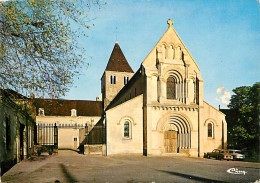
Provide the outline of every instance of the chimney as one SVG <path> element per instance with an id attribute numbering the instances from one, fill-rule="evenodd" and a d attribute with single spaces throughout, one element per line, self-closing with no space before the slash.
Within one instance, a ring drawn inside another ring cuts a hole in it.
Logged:
<path id="1" fill-rule="evenodd" d="M 32 92 L 30 95 L 31 100 L 32 99 L 36 98 L 35 97 L 35 96 Z"/>

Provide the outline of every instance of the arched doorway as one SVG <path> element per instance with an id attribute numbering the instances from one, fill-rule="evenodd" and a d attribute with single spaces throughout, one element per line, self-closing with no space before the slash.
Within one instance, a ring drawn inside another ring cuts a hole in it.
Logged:
<path id="1" fill-rule="evenodd" d="M 158 122 L 157 127 L 157 131 L 163 133 L 164 151 L 166 153 L 177 153 L 182 149 L 190 149 L 191 147 L 191 126 L 188 119 L 187 118 L 180 114 L 174 113 L 176 114 L 172 114 L 162 117 Z"/>

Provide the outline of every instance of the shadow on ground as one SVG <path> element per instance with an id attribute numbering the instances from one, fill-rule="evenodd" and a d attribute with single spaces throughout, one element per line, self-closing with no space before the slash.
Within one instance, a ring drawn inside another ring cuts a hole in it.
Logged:
<path id="1" fill-rule="evenodd" d="M 206 183 L 213 183 L 211 182 L 217 183 L 221 183 L 225 181 L 222 181 L 210 179 L 205 178 L 191 175 L 181 173 L 169 171 L 163 170 L 157 170 L 159 171 L 170 174 L 170 175 L 179 176 L 179 177 L 188 179 L 192 181 L 196 181 Z"/>
<path id="2" fill-rule="evenodd" d="M 73 182 L 78 182 L 76 178 L 72 175 L 71 175 L 67 169 L 64 164 L 59 164 L 60 168 L 61 168 L 62 172 L 64 175 L 66 179 L 66 182 L 75 183 Z M 60 183 L 60 181 L 58 180 L 56 180 L 55 183 Z"/>

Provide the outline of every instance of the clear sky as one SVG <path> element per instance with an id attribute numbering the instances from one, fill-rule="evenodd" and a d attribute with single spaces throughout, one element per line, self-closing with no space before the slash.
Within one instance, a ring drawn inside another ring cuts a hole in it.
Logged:
<path id="1" fill-rule="evenodd" d="M 122 50 L 131 67 L 136 71 L 140 66 L 143 60 L 168 28 L 167 21 L 170 17 L 174 22 L 173 26 L 198 65 L 204 81 L 204 100 L 216 107 L 227 108 L 226 105 L 229 101 L 230 93 L 232 96 L 232 89 L 241 86 L 249 86 L 260 80 L 260 9 L 259 0 L 167 0 L 107 0 L 107 4 L 100 9 L 90 12 L 94 18 L 93 22 L 96 26 L 86 31 L 88 38 L 83 38 L 79 41 L 87 50 L 87 60 L 90 64 L 88 68 L 83 70 L 79 78 L 75 78 L 74 85 L 68 94 L 63 98 L 67 99 L 88 100 L 94 100 L 101 93 L 100 80 L 108 61 L 116 40 L 117 39 Z"/>

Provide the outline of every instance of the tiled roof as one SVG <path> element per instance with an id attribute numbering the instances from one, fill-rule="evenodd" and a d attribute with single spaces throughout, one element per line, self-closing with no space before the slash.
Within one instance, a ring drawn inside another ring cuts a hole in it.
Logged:
<path id="1" fill-rule="evenodd" d="M 128 63 L 118 43 L 116 42 L 112 52 L 106 68 L 105 70 L 108 71 L 112 71 L 125 72 L 129 72 L 134 73 L 132 69 Z"/>
<path id="2" fill-rule="evenodd" d="M 21 94 L 11 89 L 0 89 L 0 95 L 7 97 L 11 99 L 29 99 L 25 96 L 24 96 Z"/>
<path id="3" fill-rule="evenodd" d="M 44 108 L 44 112 L 45 116 L 71 116 L 71 110 L 76 108 L 77 112 L 77 116 L 101 116 L 103 112 L 102 102 L 100 101 L 95 101 L 75 100 L 70 100 L 52 99 L 43 99 L 37 98 L 33 100 L 36 107 L 37 113 L 38 115 L 38 109 L 40 108 Z"/>

